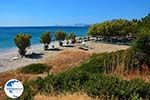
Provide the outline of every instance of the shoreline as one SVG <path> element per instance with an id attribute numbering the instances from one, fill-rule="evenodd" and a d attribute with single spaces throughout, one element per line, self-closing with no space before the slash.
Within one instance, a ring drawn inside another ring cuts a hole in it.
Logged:
<path id="1" fill-rule="evenodd" d="M 0 52 L 0 73 L 10 71 L 15 70 L 17 69 L 33 63 L 43 63 L 45 59 L 52 59 L 58 56 L 57 55 L 57 54 L 62 53 L 65 51 L 80 51 L 92 54 L 95 53 L 99 53 L 110 52 L 120 50 L 124 50 L 128 48 L 129 48 L 129 46 L 121 45 L 108 44 L 102 43 L 89 42 L 89 49 L 88 51 L 84 51 L 78 48 L 78 44 L 75 44 L 75 47 L 60 47 L 58 41 L 53 41 L 55 42 L 51 42 L 50 46 L 49 44 L 50 49 L 53 44 L 56 48 L 62 49 L 59 51 L 52 50 L 44 51 L 43 49 L 43 45 L 41 44 L 32 45 L 31 48 L 27 50 L 27 54 L 33 54 L 31 53 L 37 54 L 39 55 L 35 55 L 36 57 L 33 56 L 33 58 L 26 57 L 25 59 L 25 57 L 21 58 L 18 53 L 17 50 L 17 48 L 10 49 L 6 51 L 2 52 Z M 12 59 L 15 57 L 17 57 L 17 59 Z"/>
<path id="2" fill-rule="evenodd" d="M 42 54 L 38 56 L 40 57 L 34 58 L 29 58 L 25 57 L 21 58 L 17 51 L 17 48 L 13 48 L 3 52 L 0 52 L 0 73 L 8 71 L 14 70 L 21 67 L 34 63 L 39 63 L 45 58 L 50 55 L 56 54 L 54 53 L 47 53 L 50 51 L 44 51 L 43 49 L 43 45 L 41 44 L 35 44 L 37 45 L 33 45 L 28 49 L 27 50 L 27 54 L 35 53 L 36 54 Z M 52 42 L 54 43 L 51 43 L 50 48 L 52 44 L 57 45 L 57 42 Z M 15 57 L 18 58 L 14 60 L 13 58 Z M 52 52 L 54 52 L 53 50 Z"/>
<path id="3" fill-rule="evenodd" d="M 10 54 L 14 53 L 18 53 L 18 49 L 15 45 L 15 47 L 6 48 L 2 49 L 0 49 L 0 58 L 1 60 L 1 56 Z M 35 44 L 32 44 L 30 48 L 29 46 L 29 50 L 27 47 L 27 52 L 28 50 L 31 51 L 32 50 L 43 49 L 43 44 L 39 43 Z M 52 41 L 49 46 L 50 48 L 52 44 L 56 45 L 58 41 Z"/>

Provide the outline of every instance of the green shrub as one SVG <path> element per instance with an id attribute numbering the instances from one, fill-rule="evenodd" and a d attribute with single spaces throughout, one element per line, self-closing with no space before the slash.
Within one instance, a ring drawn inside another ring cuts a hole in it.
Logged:
<path id="1" fill-rule="evenodd" d="M 31 87 L 30 88 L 30 83 L 24 83 L 24 91 L 22 95 L 21 94 L 21 98 L 20 96 L 17 100 L 33 100 L 33 95 L 35 95 L 35 93 L 33 93 Z"/>
<path id="2" fill-rule="evenodd" d="M 139 97 L 139 94 L 133 93 L 133 95 L 131 95 L 131 100 L 141 100 L 143 99 Z"/>
<path id="3" fill-rule="evenodd" d="M 55 33 L 56 40 L 59 40 L 59 45 L 62 46 L 64 44 L 60 41 L 65 40 L 66 36 L 67 36 L 65 32 L 61 31 L 59 31 Z"/>
<path id="4" fill-rule="evenodd" d="M 25 56 L 26 50 L 26 48 L 30 46 L 30 41 L 31 35 L 26 34 L 22 33 L 21 33 L 17 35 L 16 36 L 14 39 L 14 41 L 16 45 L 19 49 L 18 53 L 19 51 L 19 53 L 22 57 Z"/>
<path id="5" fill-rule="evenodd" d="M 136 57 L 138 60 L 140 65 L 145 64 L 149 66 L 150 66 L 150 31 L 145 31 L 147 32 L 143 32 L 138 35 L 136 40 L 134 42 L 132 47 L 133 49 L 136 53 Z"/>
<path id="6" fill-rule="evenodd" d="M 83 70 L 78 70 L 78 73 L 76 70 L 72 70 L 68 72 L 64 72 L 54 76 L 51 76 L 51 75 L 45 78 L 39 78 L 33 82 L 35 83 L 33 83 L 34 88 L 32 88 L 38 92 L 39 92 L 47 94 L 57 94 L 69 92 L 70 93 L 81 91 L 83 91 L 89 95 L 89 96 L 98 97 L 102 96 L 102 95 L 110 97 L 113 95 L 113 96 L 118 98 L 119 99 L 129 99 L 133 98 L 134 93 L 138 94 L 139 97 L 147 99 L 150 99 L 150 84 L 145 82 L 138 79 L 135 79 L 130 81 L 122 80 L 118 78 L 110 76 L 107 76 L 99 73 L 95 74 L 91 74 L 87 72 L 81 71 Z"/>
<path id="7" fill-rule="evenodd" d="M 50 32 L 45 32 L 45 34 L 44 32 L 40 38 L 40 42 L 44 44 L 44 50 L 47 50 L 51 41 L 51 39 Z"/>
<path id="8" fill-rule="evenodd" d="M 69 35 L 69 39 L 73 40 L 72 41 L 72 43 L 75 43 L 76 41 L 76 36 L 72 31 Z"/>
<path id="9" fill-rule="evenodd" d="M 48 75 L 47 77 L 43 78 L 39 78 L 35 80 L 31 81 L 31 85 L 33 93 L 38 93 L 38 92 L 46 94 L 57 94 L 69 92 L 70 93 L 81 91 L 83 91 L 89 95 L 95 97 L 106 96 L 107 98 L 108 99 L 115 98 L 128 100 L 129 99 L 143 98 L 144 99 L 150 99 L 150 83 L 146 83 L 143 81 L 139 79 L 135 79 L 130 81 L 125 80 L 121 80 L 120 78 L 115 77 L 104 74 L 106 72 L 108 73 L 112 71 L 117 66 L 121 64 L 124 64 L 130 67 L 131 66 L 132 67 L 130 63 L 135 63 L 135 61 L 131 59 L 134 58 L 134 53 L 133 51 L 129 49 L 130 50 L 124 51 L 125 50 L 109 53 L 97 54 L 93 55 L 90 59 L 83 64 L 79 66 L 64 72 L 59 73 L 55 75 Z"/>
<path id="10" fill-rule="evenodd" d="M 84 89 L 85 91 L 88 95 L 96 97 L 96 96 L 107 95 L 112 96 L 112 95 L 120 99 L 131 99 L 131 95 L 132 97 L 134 93 L 139 94 L 139 97 L 146 98 L 150 98 L 150 84 L 148 83 L 146 83 L 138 79 L 130 80 L 132 81 L 120 80 L 119 78 L 108 76 L 97 74 L 95 74 L 91 76 L 90 80 L 86 82 Z"/>
<path id="11" fill-rule="evenodd" d="M 42 64 L 38 63 L 36 64 L 32 64 L 28 65 L 23 68 L 22 68 L 21 72 L 24 73 L 29 73 L 38 74 L 46 72 L 49 72 L 50 69 L 49 68 L 46 64 Z"/>
<path id="12" fill-rule="evenodd" d="M 59 31 L 55 33 L 56 40 L 65 40 L 66 34 L 66 33 L 62 31 Z"/>

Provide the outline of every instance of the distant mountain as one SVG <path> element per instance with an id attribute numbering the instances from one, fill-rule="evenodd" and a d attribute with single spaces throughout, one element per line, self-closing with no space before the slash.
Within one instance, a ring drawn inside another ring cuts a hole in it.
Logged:
<path id="1" fill-rule="evenodd" d="M 74 26 L 91 26 L 88 24 L 83 24 L 79 23 L 81 24 L 74 24 Z"/>
<path id="2" fill-rule="evenodd" d="M 66 27 L 70 26 L 75 27 L 88 27 L 92 25 L 88 24 L 79 24 L 81 23 L 77 24 L 67 25 L 60 25 L 56 24 L 55 26 L 59 26 L 62 27 L 60 26 Z"/>

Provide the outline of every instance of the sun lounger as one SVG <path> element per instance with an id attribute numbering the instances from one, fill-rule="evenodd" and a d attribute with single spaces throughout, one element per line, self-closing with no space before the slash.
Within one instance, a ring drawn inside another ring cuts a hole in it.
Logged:
<path id="1" fill-rule="evenodd" d="M 80 46 L 79 49 L 81 49 L 87 51 L 88 49 L 89 48 L 83 47 Z"/>
<path id="2" fill-rule="evenodd" d="M 56 48 L 50 48 L 47 50 L 54 51 L 60 51 L 60 49 L 55 47 Z"/>
<path id="3" fill-rule="evenodd" d="M 74 47 L 74 44 L 64 44 L 63 47 Z"/>
<path id="4" fill-rule="evenodd" d="M 55 47 L 55 45 L 53 45 L 47 50 L 54 51 L 59 51 L 61 49 L 59 47 Z"/>
<path id="5" fill-rule="evenodd" d="M 20 57 L 13 57 L 12 60 L 16 60 Z"/>

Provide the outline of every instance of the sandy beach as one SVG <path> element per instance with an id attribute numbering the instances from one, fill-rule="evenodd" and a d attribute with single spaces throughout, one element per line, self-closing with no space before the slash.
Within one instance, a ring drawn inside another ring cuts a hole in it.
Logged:
<path id="1" fill-rule="evenodd" d="M 78 48 L 78 44 L 75 44 L 75 47 L 59 47 L 58 42 L 54 42 L 50 44 L 50 49 L 52 45 L 55 45 L 55 47 L 60 49 L 60 51 L 54 51 L 50 50 L 46 51 L 43 50 L 42 44 L 35 45 L 31 46 L 32 47 L 27 50 L 28 51 L 27 54 L 30 54 L 34 52 L 34 54 L 39 54 L 35 57 L 21 58 L 18 53 L 17 50 L 17 48 L 13 48 L 9 50 L 2 52 L 0 52 L 0 73 L 3 72 L 11 70 L 9 71 L 11 71 L 16 69 L 27 65 L 33 63 L 38 63 L 42 62 L 46 59 L 52 59 L 56 57 L 58 53 L 60 53 L 66 51 L 85 51 Z M 110 52 L 120 50 L 129 48 L 127 47 L 129 46 L 119 45 L 108 44 L 100 43 L 90 42 L 88 43 L 89 47 L 89 50 L 84 52 L 91 53 L 89 54 L 95 53 Z M 14 60 L 14 59 L 12 58 L 16 57 L 18 58 Z"/>
<path id="2" fill-rule="evenodd" d="M 22 58 L 20 57 L 17 51 L 19 50 L 17 48 L 13 48 L 5 51 L 4 52 L 0 52 L 0 73 L 3 72 L 10 70 L 14 70 L 21 67 L 25 66 L 32 63 L 37 63 L 41 62 L 41 60 L 45 58 L 50 55 L 56 54 L 56 50 L 54 54 L 54 51 L 44 51 L 43 49 L 43 45 L 41 44 L 37 44 L 39 45 L 35 45 L 31 46 L 28 50 L 27 48 L 27 54 L 35 53 L 35 57 L 31 57 L 30 59 L 30 57 Z M 54 44 L 57 45 L 57 42 L 53 43 L 50 46 Z M 15 60 L 13 59 L 16 58 Z"/>

